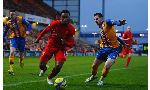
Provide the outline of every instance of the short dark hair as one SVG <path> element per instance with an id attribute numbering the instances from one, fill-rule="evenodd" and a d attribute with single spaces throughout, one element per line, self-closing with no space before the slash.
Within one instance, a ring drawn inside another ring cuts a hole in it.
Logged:
<path id="1" fill-rule="evenodd" d="M 57 11 L 56 14 L 58 16 L 60 16 L 61 15 L 59 11 Z"/>
<path id="2" fill-rule="evenodd" d="M 17 10 L 13 9 L 10 9 L 10 12 L 15 12 Z"/>
<path id="3" fill-rule="evenodd" d="M 95 13 L 94 16 L 97 16 L 97 14 L 100 18 L 104 16 L 100 13 Z"/>
<path id="4" fill-rule="evenodd" d="M 61 14 L 64 13 L 68 13 L 70 16 L 70 12 L 67 10 L 63 10 L 62 9 Z"/>

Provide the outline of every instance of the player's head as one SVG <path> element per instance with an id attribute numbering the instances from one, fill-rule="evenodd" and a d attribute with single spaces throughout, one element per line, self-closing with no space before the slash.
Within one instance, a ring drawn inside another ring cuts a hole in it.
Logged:
<path id="1" fill-rule="evenodd" d="M 101 24 L 103 19 L 103 15 L 100 13 L 95 13 L 94 16 L 94 20 L 98 26 L 99 25 Z"/>
<path id="2" fill-rule="evenodd" d="M 14 9 L 11 9 L 9 15 L 10 13 L 10 18 L 15 19 L 17 17 L 16 12 Z"/>
<path id="3" fill-rule="evenodd" d="M 59 20 L 61 15 L 60 12 L 56 12 L 56 16 L 55 19 L 58 20 Z"/>
<path id="4" fill-rule="evenodd" d="M 62 10 L 61 13 L 60 20 L 62 24 L 68 24 L 70 21 L 70 12 L 67 10 Z"/>
<path id="5" fill-rule="evenodd" d="M 129 26 L 127 26 L 127 31 L 131 31 L 131 27 Z"/>

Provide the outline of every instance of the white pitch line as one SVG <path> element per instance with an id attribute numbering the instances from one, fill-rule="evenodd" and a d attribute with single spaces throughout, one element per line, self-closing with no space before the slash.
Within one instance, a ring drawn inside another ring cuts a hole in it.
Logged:
<path id="1" fill-rule="evenodd" d="M 46 81 L 46 79 L 42 80 L 32 81 L 22 82 L 10 84 L 6 84 L 2 85 L 5 87 L 16 86 L 23 84 L 31 83 L 40 82 Z M 82 76 L 87 75 L 92 73 L 83 73 L 85 74 L 80 74 L 67 76 L 63 77 L 65 78 L 69 78 L 78 76 Z M 113 69 L 109 71 L 115 71 L 125 69 L 127 68 L 121 68 L 119 69 Z"/>

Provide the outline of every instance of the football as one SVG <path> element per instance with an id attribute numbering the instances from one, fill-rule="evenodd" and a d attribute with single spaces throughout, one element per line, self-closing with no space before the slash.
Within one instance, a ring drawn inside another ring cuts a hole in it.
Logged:
<path id="1" fill-rule="evenodd" d="M 66 85 L 67 87 L 66 80 L 63 78 L 58 78 L 54 81 L 54 85 L 56 89 L 57 90 L 65 90 Z"/>

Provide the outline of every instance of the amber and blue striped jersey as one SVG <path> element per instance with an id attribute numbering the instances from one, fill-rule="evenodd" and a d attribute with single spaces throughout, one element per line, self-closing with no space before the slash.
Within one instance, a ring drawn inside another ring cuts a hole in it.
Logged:
<path id="1" fill-rule="evenodd" d="M 100 30 L 101 40 L 101 44 L 100 42 L 101 46 L 106 47 L 108 47 L 115 48 L 119 46 L 119 41 L 117 40 L 116 33 L 114 26 L 115 25 L 121 26 L 119 25 L 121 25 L 119 21 L 115 21 L 110 19 L 108 19 L 103 21 L 102 25 L 100 25 Z"/>
<path id="2" fill-rule="evenodd" d="M 31 26 L 29 22 L 25 20 L 22 16 L 16 16 L 18 17 L 14 20 L 11 19 L 7 21 L 6 25 L 4 27 L 5 29 L 3 34 L 4 38 L 8 32 L 8 38 L 12 38 L 19 37 L 25 38 L 26 36 L 26 30 L 30 31 L 31 30 Z"/>

